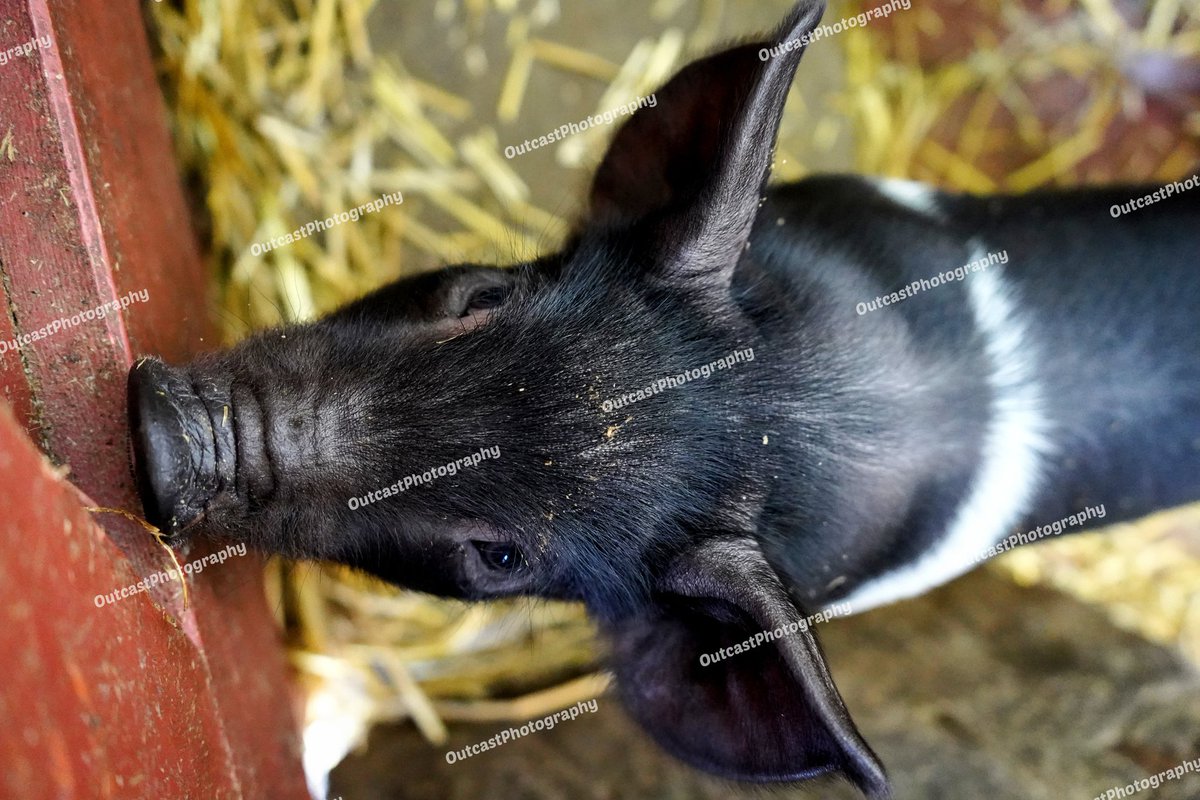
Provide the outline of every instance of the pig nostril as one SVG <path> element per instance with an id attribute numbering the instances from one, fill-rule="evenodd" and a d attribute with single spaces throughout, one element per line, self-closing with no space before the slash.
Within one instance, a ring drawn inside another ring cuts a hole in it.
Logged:
<path id="1" fill-rule="evenodd" d="M 146 518 L 169 535 L 177 534 L 199 517 L 218 488 L 216 451 L 212 426 L 203 403 L 195 392 L 186 371 L 171 367 L 154 359 L 142 359 L 130 371 L 127 385 L 129 421 L 132 438 L 135 474 Z"/>

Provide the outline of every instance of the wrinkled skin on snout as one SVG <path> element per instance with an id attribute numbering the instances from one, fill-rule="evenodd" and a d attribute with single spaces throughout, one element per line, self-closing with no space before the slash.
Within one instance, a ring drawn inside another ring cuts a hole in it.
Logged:
<path id="1" fill-rule="evenodd" d="M 802 432 L 786 420 L 803 342 L 789 336 L 778 288 L 744 260 L 784 101 L 803 47 L 762 62 L 757 51 L 798 39 L 818 23 L 821 4 L 803 4 L 769 41 L 733 48 L 689 65 L 658 92 L 657 108 L 641 110 L 620 128 L 594 179 L 588 215 L 561 253 L 507 269 L 463 266 L 398 282 L 313 323 L 261 334 L 180 368 L 145 359 L 130 372 L 130 402 L 139 479 L 147 516 L 175 538 L 216 534 L 274 553 L 346 563 L 403 586 L 471 600 L 522 594 L 582 600 L 610 636 L 619 691 L 632 713 L 665 749 L 699 767 L 731 778 L 760 781 L 798 780 L 829 772 L 842 773 L 875 798 L 889 791 L 881 766 L 856 730 L 832 683 L 812 631 L 802 631 L 728 660 L 701 666 L 700 656 L 804 617 L 755 537 L 778 476 L 803 473 L 794 456 Z M 755 357 L 627 404 L 606 402 L 749 349 Z M 462 463 L 483 450 L 497 455 Z"/>

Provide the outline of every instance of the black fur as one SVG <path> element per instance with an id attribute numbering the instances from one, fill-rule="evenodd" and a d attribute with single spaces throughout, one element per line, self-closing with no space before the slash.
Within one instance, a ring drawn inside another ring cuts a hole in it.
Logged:
<path id="1" fill-rule="evenodd" d="M 619 131 L 594 181 L 591 212 L 563 252 L 504 271 L 463 265 L 388 286 L 317 322 L 262 334 L 187 366 L 186 376 L 209 411 L 219 489 L 197 521 L 163 520 L 171 530 L 202 530 L 290 556 L 340 561 L 405 586 L 471 600 L 519 594 L 582 600 L 612 639 L 620 692 L 643 725 L 672 753 L 715 773 L 746 780 L 793 780 L 838 770 L 875 798 L 889 793 L 880 763 L 856 731 L 830 679 L 812 632 L 798 633 L 715 665 L 701 666 L 699 656 L 804 616 L 935 544 L 973 483 L 990 414 L 989 359 L 961 281 L 861 317 L 855 304 L 968 261 L 978 239 L 1010 251 L 1005 272 L 1044 356 L 1036 375 L 1049 386 L 1058 450 L 1028 519 L 1042 523 L 1091 501 L 1116 502 L 1126 516 L 1199 496 L 1200 399 L 1196 199 L 1182 196 L 1118 222 L 1107 218 L 1107 205 L 1140 191 L 1055 193 L 1022 198 L 945 197 L 933 216 L 897 204 L 863 179 L 825 176 L 762 194 L 782 105 L 801 49 L 762 63 L 756 52 L 799 37 L 819 20 L 820 4 L 802 4 L 772 40 L 735 48 L 689 65 Z M 493 446 L 501 455 L 352 511 L 347 500 Z M 605 402 L 749 347 L 754 358 L 608 412 Z M 493 542 L 515 544 L 522 569 L 497 569 L 483 554 Z"/>

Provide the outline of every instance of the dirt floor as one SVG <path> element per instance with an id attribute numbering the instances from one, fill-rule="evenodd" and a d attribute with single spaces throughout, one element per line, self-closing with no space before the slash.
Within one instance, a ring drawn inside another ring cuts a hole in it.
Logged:
<path id="1" fill-rule="evenodd" d="M 1200 676 L 1173 653 L 1113 627 L 1101 612 L 1062 594 L 1042 589 L 1022 589 L 984 569 L 918 600 L 824 624 L 820 633 L 834 676 L 862 731 L 889 768 L 900 800 L 1043 800 L 1086 799 L 1200 756 Z M 354 800 L 606 800 L 612 798 L 668 800 L 764 797 L 763 789 L 712 780 L 665 756 L 625 715 L 614 697 L 600 697 L 598 711 L 452 765 L 445 763 L 445 751 L 486 740 L 507 725 L 456 725 L 447 748 L 432 748 L 407 724 L 376 730 L 364 754 L 350 757 L 334 774 L 330 796 Z M 1194 800 L 1200 796 L 1200 774 L 1194 774 L 1142 794 L 1149 800 Z M 780 798 L 856 798 L 846 785 L 828 782 L 772 792 Z"/>

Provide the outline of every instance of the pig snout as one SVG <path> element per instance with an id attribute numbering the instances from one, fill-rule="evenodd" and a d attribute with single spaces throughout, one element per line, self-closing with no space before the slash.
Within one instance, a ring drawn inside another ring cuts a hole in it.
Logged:
<path id="1" fill-rule="evenodd" d="M 169 536 L 176 535 L 198 520 L 229 477 L 232 452 L 230 435 L 218 437 L 208 408 L 199 396 L 186 372 L 157 360 L 141 359 L 130 372 L 127 385 L 128 408 L 137 486 L 147 520 Z"/>
<path id="2" fill-rule="evenodd" d="M 344 497 L 363 480 L 358 469 L 363 458 L 346 453 L 346 441 L 367 439 L 348 402 L 311 392 L 303 385 L 314 381 L 268 368 L 250 369 L 241 359 L 255 360 L 260 354 L 253 346 L 226 357 L 203 358 L 179 368 L 153 358 L 139 359 L 128 376 L 128 409 L 137 486 L 146 519 L 171 538 L 202 531 L 244 537 L 270 508 L 288 513 Z"/>
<path id="3" fill-rule="evenodd" d="M 277 476 L 302 476 L 317 460 L 313 415 L 303 399 L 278 390 L 274 402 L 269 404 L 248 385 L 188 368 L 176 368 L 155 359 L 143 359 L 131 370 L 128 380 L 128 406 L 136 477 L 146 519 L 168 536 L 179 536 L 214 512 L 253 508 L 278 494 Z"/>

